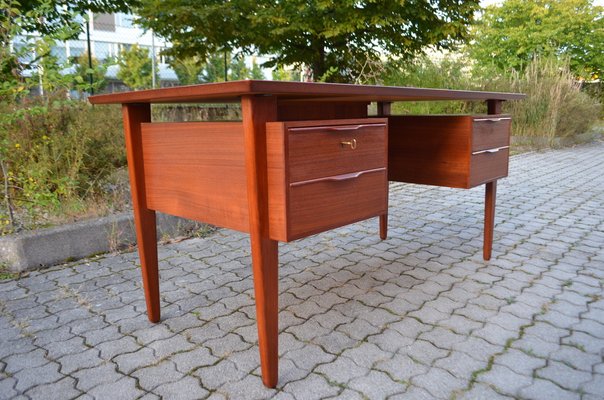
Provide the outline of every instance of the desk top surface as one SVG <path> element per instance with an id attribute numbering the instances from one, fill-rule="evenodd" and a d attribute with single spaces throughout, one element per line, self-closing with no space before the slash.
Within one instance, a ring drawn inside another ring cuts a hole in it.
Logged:
<path id="1" fill-rule="evenodd" d="M 272 81 L 245 80 L 239 81 L 224 82 L 117 93 L 96 95 L 89 98 L 90 102 L 94 104 L 135 103 L 204 103 L 238 102 L 243 95 L 269 95 L 276 96 L 280 102 L 337 101 L 348 102 L 456 100 L 510 100 L 523 99 L 526 95 L 518 93 L 491 92 L 403 87 L 340 84 Z"/>

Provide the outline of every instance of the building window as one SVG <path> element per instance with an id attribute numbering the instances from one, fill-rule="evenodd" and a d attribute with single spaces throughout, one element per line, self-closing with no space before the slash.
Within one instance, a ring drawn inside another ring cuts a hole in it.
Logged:
<path id="1" fill-rule="evenodd" d="M 108 31 L 115 32 L 115 14 L 94 14 L 94 29 L 101 31 Z"/>
<path id="2" fill-rule="evenodd" d="M 116 25 L 120 27 L 127 28 L 134 28 L 134 24 L 133 21 L 134 17 L 130 14 L 129 14 L 120 13 L 116 14 Z"/>

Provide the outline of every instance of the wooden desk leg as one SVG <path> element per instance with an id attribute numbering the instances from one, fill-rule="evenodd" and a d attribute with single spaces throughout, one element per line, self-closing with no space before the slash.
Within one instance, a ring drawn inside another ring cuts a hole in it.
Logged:
<path id="1" fill-rule="evenodd" d="M 483 258 L 485 260 L 490 260 L 491 256 L 494 231 L 494 224 L 496 200 L 496 193 L 497 181 L 487 182 L 485 188 L 485 203 L 484 226 Z M 493 115 L 496 114 L 501 114 L 502 111 L 503 101 L 499 100 L 487 100 L 487 114 Z"/>
<path id="2" fill-rule="evenodd" d="M 387 232 L 388 228 L 387 224 L 388 218 L 388 214 L 384 214 L 379 216 L 380 232 L 380 236 L 381 240 L 386 240 L 387 238 Z"/>
<path id="3" fill-rule="evenodd" d="M 155 211 L 147 209 L 146 202 L 142 152 L 141 123 L 151 121 L 150 104 L 126 104 L 122 106 L 128 165 L 132 196 L 137 239 L 148 317 L 151 322 L 158 322 L 160 318 L 160 309 L 157 240 Z"/>
<path id="4" fill-rule="evenodd" d="M 494 224 L 496 201 L 496 195 L 497 181 L 487 182 L 485 186 L 485 203 L 484 226 L 483 260 L 490 260 L 494 233 Z"/>
<path id="5" fill-rule="evenodd" d="M 277 114 L 276 100 L 272 97 L 242 96 L 242 106 L 246 159 L 246 169 L 253 271 L 258 333 L 262 378 L 264 385 L 273 389 L 277 384 L 278 380 L 278 242 L 270 239 L 269 233 L 268 210 L 268 193 L 265 122 L 276 120 Z"/>
<path id="6" fill-rule="evenodd" d="M 388 219 L 388 214 L 387 212 L 384 214 L 379 216 L 380 236 L 381 240 L 387 240 L 387 233 L 388 227 L 387 223 Z M 377 116 L 384 117 L 391 115 L 391 102 L 377 102 Z"/>

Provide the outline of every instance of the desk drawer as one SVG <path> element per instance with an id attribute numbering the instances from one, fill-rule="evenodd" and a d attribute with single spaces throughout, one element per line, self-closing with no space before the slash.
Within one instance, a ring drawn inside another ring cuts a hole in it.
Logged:
<path id="1" fill-rule="evenodd" d="M 386 213 L 388 193 L 387 168 L 387 120 L 383 118 L 371 119 L 275 122 L 267 123 L 267 157 L 269 196 L 269 231 L 272 239 L 286 242 Z"/>
<path id="2" fill-rule="evenodd" d="M 479 117 L 473 117 L 472 132 L 472 152 L 509 146 L 511 123 L 511 117 L 507 116 L 483 116 Z"/>
<path id="3" fill-rule="evenodd" d="M 485 150 L 473 153 L 471 157 L 469 183 L 469 187 L 473 187 L 496 179 L 502 178 L 508 175 L 509 155 L 509 147 L 503 147 L 501 148 Z"/>
<path id="4" fill-rule="evenodd" d="M 389 179 L 395 181 L 460 188 L 469 188 L 507 176 L 511 119 L 510 115 L 486 115 L 482 116 L 460 115 L 455 116 L 443 115 L 428 115 L 424 116 L 389 116 L 389 153 L 388 157 Z"/>
<path id="5" fill-rule="evenodd" d="M 293 239 L 303 237 L 372 217 L 386 212 L 387 204 L 387 172 L 385 167 L 382 168 L 298 182 L 290 184 L 289 193 L 289 236 Z"/>
<path id="6" fill-rule="evenodd" d="M 371 122 L 339 125 L 288 127 L 289 155 L 289 177 L 291 182 L 295 182 L 358 171 L 386 167 L 386 123 L 379 123 Z"/>

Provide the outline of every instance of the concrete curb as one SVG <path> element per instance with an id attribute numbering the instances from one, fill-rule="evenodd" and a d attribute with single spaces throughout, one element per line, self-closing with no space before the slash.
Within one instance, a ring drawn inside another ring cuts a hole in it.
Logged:
<path id="1" fill-rule="evenodd" d="M 136 240 L 132 213 L 128 212 L 92 220 L 73 223 L 56 227 L 21 233 L 0 238 L 0 264 L 5 264 L 9 271 L 16 272 L 38 269 L 115 250 L 125 246 L 134 244 Z M 202 227 L 200 223 L 164 214 L 157 213 L 158 239 L 183 235 Z"/>

